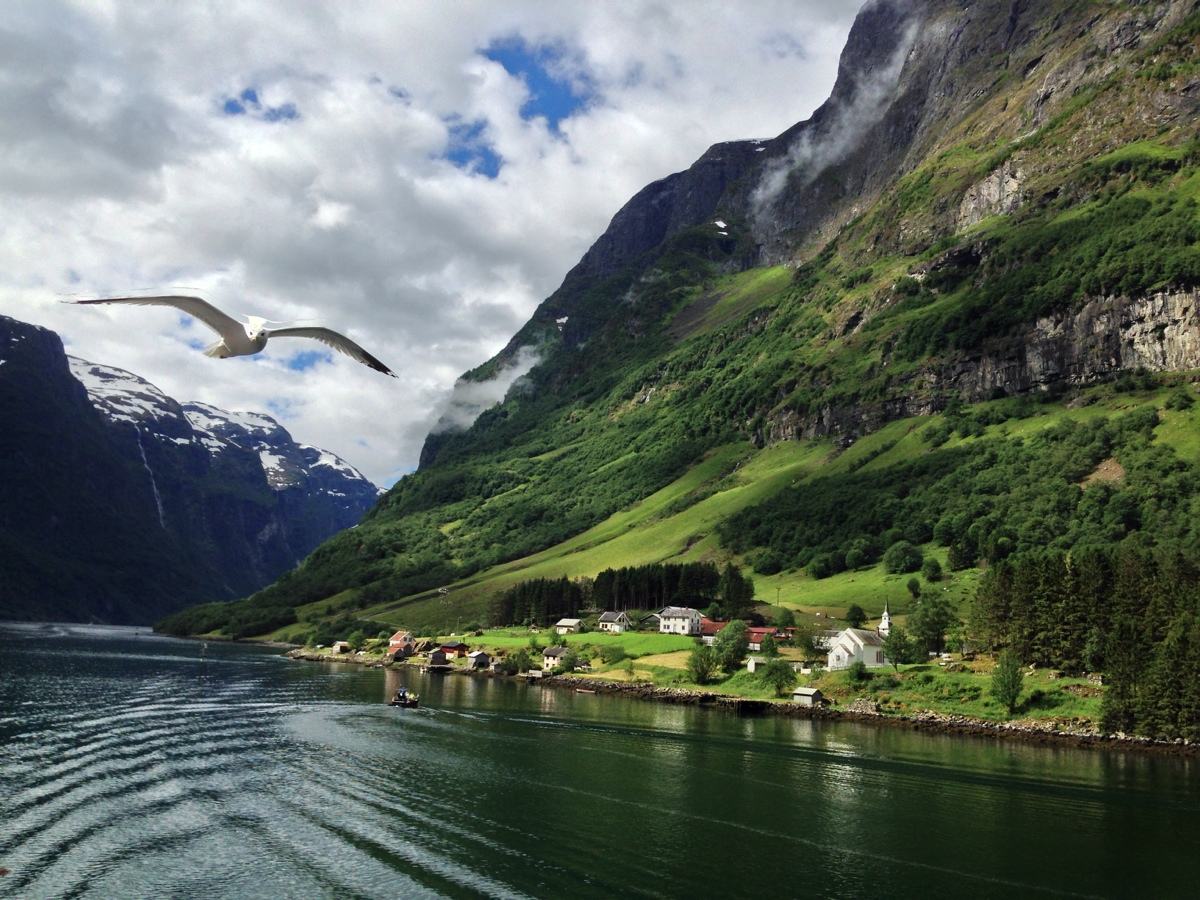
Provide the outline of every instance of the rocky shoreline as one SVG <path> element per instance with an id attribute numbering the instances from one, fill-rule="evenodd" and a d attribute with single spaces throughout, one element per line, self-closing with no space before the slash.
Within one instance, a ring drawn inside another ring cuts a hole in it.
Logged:
<path id="1" fill-rule="evenodd" d="M 882 712 L 872 700 L 861 698 L 844 707 L 805 707 L 787 700 L 763 700 L 688 689 L 658 686 L 648 682 L 618 682 L 571 675 L 557 675 L 537 679 L 542 686 L 600 694 L 612 694 L 652 702 L 702 706 L 745 716 L 775 715 L 818 720 L 856 722 L 937 734 L 980 737 L 1038 745 L 1189 756 L 1200 756 L 1200 743 L 1162 741 L 1121 733 L 1107 734 L 1096 731 L 1082 722 L 1075 727 L 1063 727 L 1062 723 L 1028 720 L 997 722 L 965 716 L 924 710 L 911 715 L 895 715 Z M 361 653 L 336 655 L 298 648 L 286 653 L 289 658 L 317 662 L 336 662 L 383 668 L 407 665 L 390 663 L 382 659 Z M 448 673 L 486 677 L 505 677 L 464 669 Z"/>
<path id="2" fill-rule="evenodd" d="M 882 712 L 873 701 L 862 698 L 843 708 L 802 706 L 786 700 L 762 700 L 641 683 L 615 682 L 565 675 L 542 679 L 544 685 L 626 696 L 656 702 L 699 705 L 727 710 L 739 715 L 777 715 L 821 720 L 859 722 L 938 734 L 975 736 L 1043 745 L 1144 752 L 1173 755 L 1200 756 L 1200 743 L 1162 741 L 1121 733 L 1105 734 L 1087 727 L 1063 728 L 1058 723 L 1030 721 L 996 722 L 971 717 L 924 710 L 911 715 L 893 715 Z"/>

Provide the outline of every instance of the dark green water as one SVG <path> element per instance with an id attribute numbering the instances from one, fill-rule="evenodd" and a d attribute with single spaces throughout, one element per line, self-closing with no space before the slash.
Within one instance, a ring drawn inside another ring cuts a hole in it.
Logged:
<path id="1" fill-rule="evenodd" d="M 263 649 L 209 644 L 206 661 L 198 644 L 93 627 L 0 627 L 0 867 L 0 896 L 148 897 L 679 896 L 1028 896 L 1040 894 L 1197 897 L 1200 883 L 1200 765 L 1185 760 L 1004 745 L 856 726 L 759 719 L 464 677 L 407 676 L 428 707 L 407 712 L 382 705 L 403 677 L 397 672 L 292 662 Z"/>

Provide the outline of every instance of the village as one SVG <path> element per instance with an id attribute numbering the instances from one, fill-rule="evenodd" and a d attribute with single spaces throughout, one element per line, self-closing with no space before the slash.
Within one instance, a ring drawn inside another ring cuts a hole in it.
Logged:
<path id="1" fill-rule="evenodd" d="M 1009 721 L 1016 712 L 1021 720 L 1062 729 L 1094 730 L 1103 689 L 1096 676 L 1066 677 L 1055 671 L 1029 668 L 1023 672 L 1023 701 L 1007 708 L 991 694 L 994 659 L 963 644 L 914 658 L 902 628 L 885 605 L 877 618 L 864 623 L 851 611 L 853 623 L 826 616 L 793 624 L 750 624 L 739 619 L 717 620 L 692 607 L 668 606 L 652 612 L 605 610 L 557 620 L 553 624 L 470 629 L 443 636 L 421 636 L 405 629 L 356 642 L 345 640 L 293 653 L 304 658 L 341 661 L 380 666 L 413 666 L 425 673 L 509 677 L 587 690 L 587 684 L 642 686 L 803 707 L 850 710 L 884 716 L 961 715 L 989 721 Z M 889 643 L 904 652 L 904 661 L 888 658 Z"/>

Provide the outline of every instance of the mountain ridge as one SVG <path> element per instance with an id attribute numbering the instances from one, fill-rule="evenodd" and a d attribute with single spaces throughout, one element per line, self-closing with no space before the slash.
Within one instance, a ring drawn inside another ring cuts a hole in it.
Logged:
<path id="1" fill-rule="evenodd" d="M 188 603 L 246 594 L 293 566 L 324 538 L 358 521 L 380 492 L 355 469 L 329 452 L 297 444 L 275 420 L 259 414 L 229 413 L 201 404 L 178 402 L 138 375 L 66 355 L 57 334 L 0 315 L 0 389 L 6 426 L 4 480 L 11 487 L 0 504 L 0 529 L 7 552 L 0 566 L 0 613 L 7 617 L 145 623 Z M 69 453 L 61 437 L 79 435 L 82 454 Z M 50 485 L 39 470 L 54 470 Z M 53 428 L 40 427 L 50 417 Z"/>

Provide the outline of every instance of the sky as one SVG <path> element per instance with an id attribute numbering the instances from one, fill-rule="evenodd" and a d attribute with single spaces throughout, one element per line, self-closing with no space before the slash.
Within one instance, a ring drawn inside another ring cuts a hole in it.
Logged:
<path id="1" fill-rule="evenodd" d="M 135 4 L 107 0 L 31 2 L 8 5 L 0 38 L 0 313 L 55 329 L 73 355 L 136 372 L 175 398 L 273 414 L 300 441 L 333 450 L 383 487 L 415 468 L 420 448 L 459 375 L 498 352 L 639 188 L 689 165 L 712 143 L 773 136 L 812 113 L 831 90 L 840 51 L 859 3 L 854 0 L 757 0 L 753 3 L 641 0 L 617 2 L 353 0 L 335 4 L 237 3 Z M 399 374 L 391 379 L 308 341 L 279 339 L 257 357 L 214 361 L 199 351 L 217 338 L 202 325 L 169 309 L 69 306 L 63 299 L 163 292 L 197 293 L 231 313 L 324 324 L 347 333 Z"/>

